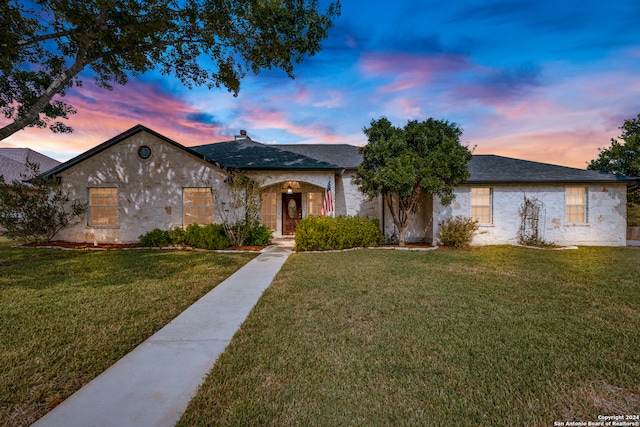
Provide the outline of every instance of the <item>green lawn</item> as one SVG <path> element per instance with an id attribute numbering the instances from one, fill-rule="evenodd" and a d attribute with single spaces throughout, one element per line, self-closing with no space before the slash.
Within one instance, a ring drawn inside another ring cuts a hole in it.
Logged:
<path id="1" fill-rule="evenodd" d="M 254 254 L 227 254 L 204 252 L 181 252 L 141 250 L 95 252 L 24 248 L 11 248 L 7 240 L 0 240 L 0 426 L 27 426 L 44 414 L 49 406 L 54 406 L 107 368 L 167 323 L 187 307 L 252 258 Z"/>
<path id="2" fill-rule="evenodd" d="M 293 254 L 217 363 L 178 425 L 185 426 L 207 425 L 394 426 L 484 425 L 489 426 L 553 425 L 555 421 L 594 421 L 598 415 L 640 414 L 640 248 L 583 248 L 567 251 L 544 251 L 513 247 L 488 247 L 480 249 L 421 252 L 366 250 L 320 254 Z"/>

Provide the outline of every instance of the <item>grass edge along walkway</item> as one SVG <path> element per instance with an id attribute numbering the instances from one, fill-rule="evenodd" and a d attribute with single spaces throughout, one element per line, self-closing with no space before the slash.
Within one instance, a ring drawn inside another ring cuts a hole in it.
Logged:
<path id="1" fill-rule="evenodd" d="M 428 252 L 375 251 L 367 250 L 328 254 L 292 254 L 212 371 L 177 426 L 236 425 L 552 425 L 557 421 L 597 421 L 598 414 L 636 414 L 640 412 L 640 301 L 640 250 L 633 248 L 581 248 L 575 251 L 543 251 L 501 246 L 462 250 L 440 250 Z"/>
<path id="2" fill-rule="evenodd" d="M 152 251 L 65 251 L 46 249 L 12 248 L 10 242 L 0 239 L 0 426 L 27 426 L 110 366 L 166 324 L 257 254 L 223 254 L 199 252 Z"/>
<path id="3" fill-rule="evenodd" d="M 188 308 L 166 326 L 64 402 L 35 423 L 34 427 L 58 426 L 79 427 L 89 425 L 100 427 L 135 425 L 172 427 L 184 411 L 202 381 L 237 330 L 288 257 L 291 251 L 271 247 L 245 265 Z"/>

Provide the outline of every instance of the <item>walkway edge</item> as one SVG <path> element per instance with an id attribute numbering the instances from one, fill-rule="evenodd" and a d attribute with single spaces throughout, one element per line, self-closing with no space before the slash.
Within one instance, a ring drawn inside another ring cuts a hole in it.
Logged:
<path id="1" fill-rule="evenodd" d="M 73 427 L 152 426 L 167 427 L 175 425 L 206 376 L 235 333 L 274 278 L 290 254 L 290 250 L 278 247 L 270 247 L 226 279 L 155 334 L 32 425 L 38 427 Z"/>

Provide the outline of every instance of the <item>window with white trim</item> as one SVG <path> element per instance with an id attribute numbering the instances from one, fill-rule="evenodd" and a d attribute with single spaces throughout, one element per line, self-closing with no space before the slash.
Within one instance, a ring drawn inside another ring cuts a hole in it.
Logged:
<path id="1" fill-rule="evenodd" d="M 578 186 L 574 186 L 570 187 L 566 187 L 565 194 L 566 210 L 566 223 L 587 223 L 587 213 L 588 209 L 587 202 L 587 188 Z"/>
<path id="2" fill-rule="evenodd" d="M 492 188 L 486 187 L 475 187 L 471 189 L 471 218 L 481 224 L 491 224 L 493 219 L 492 216 L 492 209 L 493 193 Z"/>
<path id="3" fill-rule="evenodd" d="M 187 225 L 195 223 L 200 224 L 209 224 L 213 223 L 213 195 L 210 187 L 188 187 L 183 189 L 183 224 Z"/>
<path id="4" fill-rule="evenodd" d="M 89 188 L 88 226 L 101 226 L 114 227 L 119 225 L 118 206 L 118 189 L 114 187 Z"/>

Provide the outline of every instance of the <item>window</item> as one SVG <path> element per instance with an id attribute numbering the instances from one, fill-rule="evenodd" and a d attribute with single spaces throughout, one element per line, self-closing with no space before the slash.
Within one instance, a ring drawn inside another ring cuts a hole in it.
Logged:
<path id="1" fill-rule="evenodd" d="M 182 224 L 187 225 L 195 223 L 202 224 L 209 224 L 213 223 L 213 197 L 211 189 L 207 187 L 202 188 L 183 188 L 183 212 L 184 216 Z"/>
<path id="2" fill-rule="evenodd" d="M 492 224 L 492 188 L 471 188 L 471 215 L 472 219 L 477 221 L 482 224 Z"/>
<path id="3" fill-rule="evenodd" d="M 323 192 L 311 192 L 307 194 L 307 216 L 320 216 L 320 214 L 323 202 Z"/>
<path id="4" fill-rule="evenodd" d="M 565 199 L 566 201 L 566 223 L 587 223 L 587 189 L 584 187 L 567 187 Z"/>
<path id="5" fill-rule="evenodd" d="M 273 230 L 277 230 L 277 202 L 276 193 L 263 193 L 262 196 L 261 213 L 261 217 L 262 223 Z"/>
<path id="6" fill-rule="evenodd" d="M 89 212 L 88 217 L 90 226 L 119 226 L 118 207 L 118 188 L 89 188 Z"/>

